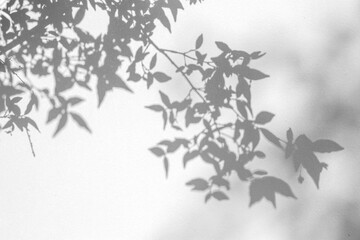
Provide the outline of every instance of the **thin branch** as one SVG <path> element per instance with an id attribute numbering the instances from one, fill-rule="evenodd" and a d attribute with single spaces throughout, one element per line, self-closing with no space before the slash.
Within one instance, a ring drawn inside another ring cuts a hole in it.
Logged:
<path id="1" fill-rule="evenodd" d="M 35 157 L 36 156 L 35 153 L 33 145 L 30 134 L 29 135 L 29 131 L 27 127 L 26 126 L 26 131 L 28 139 L 32 152 L 33 156 Z"/>
<path id="2" fill-rule="evenodd" d="M 170 57 L 164 50 L 160 48 L 149 38 L 149 43 L 155 47 L 155 49 L 156 49 L 166 57 L 174 67 L 178 70 L 180 68 Z M 193 90 L 194 91 L 195 91 L 198 96 L 206 103 L 206 101 L 205 99 L 200 93 L 197 89 L 192 83 L 188 77 L 184 72 L 180 71 L 180 72 L 189 84 Z"/>
<path id="3" fill-rule="evenodd" d="M 183 55 L 184 57 L 185 59 L 185 57 L 195 61 L 197 61 L 197 58 L 192 57 L 186 54 L 192 51 L 186 52 L 184 53 L 168 49 L 160 49 L 166 52 L 172 53 L 174 54 Z M 203 62 L 209 65 L 209 66 L 213 67 L 215 66 L 211 64 L 213 63 L 209 61 L 205 61 Z"/>

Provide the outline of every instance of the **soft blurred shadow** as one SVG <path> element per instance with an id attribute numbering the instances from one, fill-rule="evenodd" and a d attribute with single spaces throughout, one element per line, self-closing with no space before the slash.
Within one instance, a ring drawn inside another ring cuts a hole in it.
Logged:
<path id="1" fill-rule="evenodd" d="M 360 189 L 359 137 L 360 92 L 360 56 L 359 4 L 357 0 L 340 1 L 226 0 L 206 0 L 199 4 L 189 7 L 179 13 L 178 22 L 173 25 L 171 34 L 159 26 L 154 39 L 160 47 L 182 51 L 192 48 L 198 35 L 204 34 L 204 50 L 213 56 L 218 54 L 214 41 L 223 41 L 233 48 L 250 52 L 261 51 L 268 53 L 252 65 L 272 77 L 253 85 L 254 111 L 266 110 L 277 114 L 269 126 L 278 136 L 284 136 L 287 129 L 291 126 L 296 135 L 304 133 L 312 139 L 333 139 L 346 149 L 340 153 L 324 154 L 319 158 L 329 164 L 329 170 L 322 173 L 319 191 L 307 175 L 303 184 L 298 184 L 290 161 L 285 161 L 282 153 L 264 141 L 260 146 L 267 154 L 267 158 L 254 164 L 265 168 L 268 172 L 289 182 L 299 200 L 278 197 L 276 210 L 269 202 L 263 201 L 249 208 L 248 185 L 233 179 L 229 201 L 203 203 L 203 194 L 192 193 L 184 185 L 187 180 L 208 174 L 203 165 L 195 163 L 183 170 L 180 155 L 171 157 L 169 180 L 165 180 L 161 162 L 149 153 L 148 148 L 164 138 L 172 139 L 176 131 L 162 132 L 162 119 L 142 107 L 160 101 L 156 87 L 147 92 L 146 86 L 132 85 L 136 94 L 131 95 L 120 93 L 109 96 L 101 110 L 82 107 L 92 129 L 97 129 L 91 137 L 72 126 L 54 141 L 45 130 L 42 136 L 34 135 L 34 141 L 39 153 L 36 160 L 29 161 L 27 141 L 19 135 L 0 139 L 7 147 L 2 156 L 0 189 L 4 197 L 0 197 L 0 235 L 7 239 L 103 239 L 210 240 L 214 239 L 297 240 L 320 239 L 333 240 L 360 239 L 360 199 L 358 193 Z M 163 90 L 180 99 L 187 92 L 188 86 L 165 60 L 158 57 L 158 64 L 175 79 Z M 104 29 L 104 16 L 84 19 L 84 28 L 97 33 Z M 90 98 L 90 105 L 96 106 L 96 99 Z"/>
<path id="2" fill-rule="evenodd" d="M 299 239 L 360 239 L 359 198 L 357 194 L 360 183 L 359 175 L 360 164 L 357 159 L 359 152 L 359 110 L 360 70 L 358 66 L 360 45 L 359 14 L 359 5 L 357 1 L 339 1 L 313 2 L 277 1 L 270 3 L 263 1 L 224 1 L 220 3 L 208 0 L 199 6 L 186 10 L 175 26 L 173 35 L 163 40 L 162 44 L 170 48 L 186 49 L 191 47 L 196 36 L 203 32 L 207 49 L 215 49 L 213 42 L 219 40 L 229 43 L 229 46 L 246 51 L 264 51 L 268 53 L 256 66 L 272 76 L 269 80 L 260 83 L 254 87 L 254 103 L 257 111 L 268 110 L 276 114 L 276 119 L 271 126 L 280 136 L 284 136 L 288 127 L 292 127 L 296 134 L 305 133 L 313 139 L 333 139 L 346 148 L 343 153 L 331 155 L 323 155 L 319 158 L 329 164 L 329 170 L 323 173 L 319 191 L 315 187 L 307 175 L 303 185 L 297 184 L 292 168 L 277 151 L 264 144 L 268 155 L 267 161 L 272 161 L 267 166 L 271 173 L 279 175 L 290 182 L 299 199 L 295 201 L 280 198 L 279 209 L 275 210 L 270 209 L 267 202 L 262 202 L 250 209 L 247 208 L 248 198 L 247 190 L 243 183 L 233 182 L 233 195 L 230 202 L 214 203 L 204 206 L 187 206 L 179 217 L 186 222 L 179 222 L 176 217 L 169 220 L 160 231 L 158 239 Z M 186 40 L 178 34 L 188 30 L 188 36 Z M 196 25 L 196 29 L 188 29 L 191 24 Z"/>

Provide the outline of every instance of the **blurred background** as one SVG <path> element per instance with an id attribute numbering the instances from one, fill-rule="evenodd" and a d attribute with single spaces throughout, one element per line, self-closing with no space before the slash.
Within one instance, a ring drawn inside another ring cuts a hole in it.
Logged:
<path id="1" fill-rule="evenodd" d="M 269 202 L 263 201 L 249 208 L 248 185 L 237 181 L 232 183 L 229 201 L 204 203 L 202 193 L 191 192 L 184 182 L 196 177 L 207 176 L 206 169 L 200 161 L 193 161 L 183 170 L 181 155 L 173 155 L 170 160 L 169 178 L 165 179 L 162 162 L 147 150 L 164 138 L 171 139 L 179 135 L 171 130 L 163 132 L 161 116 L 144 108 L 147 104 L 160 103 L 157 87 L 172 96 L 182 98 L 188 89 L 184 81 L 166 61 L 158 56 L 161 69 L 172 75 L 173 79 L 169 84 L 155 86 L 149 91 L 140 83 L 131 85 L 136 94 L 119 91 L 107 95 L 101 108 L 97 110 L 95 94 L 78 108 L 93 130 L 92 136 L 71 123 L 55 139 L 51 137 L 56 125 L 45 125 L 46 115 L 40 112 L 35 118 L 40 126 L 42 133 L 31 132 L 37 156 L 33 158 L 25 135 L 17 132 L 11 136 L 2 134 L 0 140 L 2 151 L 0 165 L 0 239 L 16 240 L 21 239 L 66 239 L 197 240 L 207 239 L 288 240 L 325 239 L 329 240 L 360 239 L 360 164 L 358 158 L 360 151 L 360 108 L 360 69 L 357 65 L 360 61 L 360 3 L 355 0 L 338 1 L 248 0 L 206 0 L 202 3 L 191 7 L 184 1 L 185 11 L 180 12 L 177 22 L 172 25 L 172 35 L 160 25 L 153 39 L 162 47 L 181 51 L 191 49 L 201 32 L 204 36 L 203 51 L 215 56 L 218 52 L 214 41 L 225 41 L 231 48 L 248 52 L 262 51 L 267 53 L 264 57 L 253 62 L 252 66 L 271 76 L 252 85 L 255 112 L 265 110 L 277 114 L 269 127 L 277 136 L 283 136 L 290 126 L 296 135 L 304 133 L 312 139 L 326 138 L 336 141 L 346 149 L 342 152 L 319 155 L 320 159 L 329 164 L 328 170 L 322 173 L 319 191 L 305 173 L 304 184 L 298 184 L 291 168 L 280 151 L 263 140 L 261 147 L 268 156 L 258 163 L 271 173 L 290 183 L 298 199 L 277 198 L 277 210 Z M 82 24 L 93 33 L 106 31 L 106 16 L 96 13 L 87 14 Z"/>

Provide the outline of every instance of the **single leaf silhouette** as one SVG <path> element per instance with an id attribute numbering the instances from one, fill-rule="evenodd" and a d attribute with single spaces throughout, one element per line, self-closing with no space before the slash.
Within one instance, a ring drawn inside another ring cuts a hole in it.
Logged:
<path id="1" fill-rule="evenodd" d="M 161 112 L 165 110 L 161 105 L 149 105 L 151 106 L 147 106 L 145 107 L 156 112 Z"/>
<path id="2" fill-rule="evenodd" d="M 268 140 L 272 143 L 280 148 L 282 148 L 282 146 L 280 142 L 278 137 L 276 137 L 273 133 L 266 129 L 262 128 L 260 128 L 260 129 L 262 133 L 265 137 Z"/>
<path id="3" fill-rule="evenodd" d="M 212 193 L 210 192 L 206 194 L 205 199 L 205 203 L 207 203 L 212 196 Z"/>
<path id="4" fill-rule="evenodd" d="M 162 72 L 155 72 L 153 75 L 153 76 L 157 81 L 162 83 L 163 82 L 167 82 L 167 81 L 171 80 L 171 77 L 170 77 L 164 73 Z"/>
<path id="5" fill-rule="evenodd" d="M 198 49 L 202 46 L 203 42 L 203 34 L 201 34 L 197 39 L 196 41 L 195 48 Z"/>
<path id="6" fill-rule="evenodd" d="M 256 51 L 256 52 L 251 53 L 250 58 L 251 56 L 251 59 L 255 60 L 265 55 L 267 53 L 261 53 L 260 51 Z"/>
<path id="7" fill-rule="evenodd" d="M 255 203 L 259 201 L 263 198 L 267 199 L 269 201 L 273 204 L 274 207 L 276 207 L 276 199 L 275 194 L 277 193 L 282 195 L 286 197 L 290 197 L 296 199 L 296 197 L 287 183 L 280 179 L 272 176 L 266 176 L 261 178 L 257 178 L 251 181 L 249 190 L 250 194 L 250 201 L 249 205 L 250 207 Z"/>
<path id="8" fill-rule="evenodd" d="M 84 7 L 80 7 L 80 8 L 77 12 L 74 18 L 74 25 L 79 24 L 81 22 L 85 15 L 86 8 Z"/>
<path id="9" fill-rule="evenodd" d="M 246 119 L 248 118 L 248 116 L 246 108 L 247 104 L 243 101 L 241 100 L 237 100 L 236 102 L 238 111 L 239 111 L 242 116 Z"/>
<path id="10" fill-rule="evenodd" d="M 11 99 L 11 103 L 13 104 L 17 103 L 21 100 L 23 99 L 20 97 L 15 97 Z"/>
<path id="11" fill-rule="evenodd" d="M 229 198 L 224 192 L 220 191 L 214 191 L 212 194 L 212 196 L 216 199 L 220 201 L 224 200 L 228 200 Z"/>
<path id="12" fill-rule="evenodd" d="M 61 117 L 58 124 L 57 128 L 53 135 L 54 138 L 62 129 L 63 129 L 67 122 L 68 118 L 68 117 L 67 113 L 64 113 Z"/>
<path id="13" fill-rule="evenodd" d="M 194 151 L 186 152 L 183 157 L 183 165 L 185 169 L 187 163 L 191 160 L 197 157 L 198 155 L 199 157 L 199 151 L 195 150 Z"/>
<path id="14" fill-rule="evenodd" d="M 315 152 L 324 153 L 328 153 L 336 151 L 340 151 L 344 149 L 344 148 L 340 146 L 340 145 L 333 141 L 329 140 L 328 140 L 321 139 L 314 142 L 313 141 L 313 145 L 312 150 Z"/>
<path id="15" fill-rule="evenodd" d="M 261 112 L 256 116 L 255 123 L 258 124 L 265 124 L 271 121 L 275 115 L 269 112 L 264 111 L 262 112 Z"/>
<path id="16" fill-rule="evenodd" d="M 32 119 L 28 117 L 26 117 L 25 116 L 24 121 L 28 122 L 26 123 L 29 124 L 33 126 L 39 133 L 40 131 L 35 121 Z"/>
<path id="17" fill-rule="evenodd" d="M 38 107 L 38 99 L 35 94 L 32 93 L 31 96 L 31 98 L 28 104 L 24 114 L 26 115 L 30 113 L 34 105 L 37 109 Z"/>
<path id="18" fill-rule="evenodd" d="M 216 46 L 222 51 L 225 53 L 227 53 L 231 51 L 231 50 L 227 44 L 219 41 L 215 42 Z"/>
<path id="19" fill-rule="evenodd" d="M 157 54 L 155 54 L 152 58 L 150 64 L 149 68 L 150 66 L 150 70 L 154 68 L 156 64 L 157 60 Z"/>
<path id="20" fill-rule="evenodd" d="M 107 89 L 107 85 L 103 81 L 99 79 L 97 84 L 98 100 L 98 107 L 100 107 L 104 100 L 106 93 Z"/>
<path id="21" fill-rule="evenodd" d="M 171 25 L 163 9 L 157 3 L 156 7 L 152 8 L 151 7 L 152 13 L 155 17 L 156 16 L 163 25 L 164 26 L 168 29 L 171 34 Z"/>
<path id="22" fill-rule="evenodd" d="M 197 179 L 194 179 L 186 183 L 186 185 L 194 187 L 192 189 L 192 190 L 199 191 L 203 191 L 207 189 L 208 189 L 209 186 L 207 181 L 203 179 L 199 178 L 195 178 Z"/>
<path id="23" fill-rule="evenodd" d="M 48 123 L 52 121 L 56 118 L 57 118 L 58 114 L 59 116 L 62 110 L 61 108 L 54 108 L 50 110 L 48 114 L 47 124 Z"/>
<path id="24" fill-rule="evenodd" d="M 171 108 L 171 104 L 169 98 L 166 94 L 161 91 L 159 91 L 161 98 L 162 101 L 167 108 Z"/>
<path id="25" fill-rule="evenodd" d="M 286 136 L 287 136 L 287 140 L 285 148 L 285 158 L 288 159 L 291 155 L 294 149 L 293 140 L 293 133 L 290 127 L 287 131 Z"/>
<path id="26" fill-rule="evenodd" d="M 256 157 L 257 155 L 257 157 L 262 159 L 266 157 L 265 153 L 261 151 L 255 151 L 254 153 Z"/>
<path id="27" fill-rule="evenodd" d="M 113 87 L 120 88 L 132 93 L 133 92 L 127 85 L 118 75 L 114 74 L 110 74 L 106 76 L 108 77 L 108 79 L 112 85 Z"/>
<path id="28" fill-rule="evenodd" d="M 168 116 L 167 111 L 164 109 L 162 113 L 163 123 L 164 124 L 163 127 L 165 129 L 167 124 Z"/>
<path id="29" fill-rule="evenodd" d="M 298 169 L 302 165 L 313 180 L 317 188 L 319 188 L 320 173 L 321 173 L 323 166 L 313 152 L 298 149 L 294 151 L 293 156 L 294 163 L 295 167 L 295 169 Z"/>
<path id="30" fill-rule="evenodd" d="M 302 134 L 303 135 L 298 136 L 295 141 L 295 146 L 296 144 L 297 148 L 307 152 L 312 152 L 313 143 L 306 135 Z"/>
<path id="31" fill-rule="evenodd" d="M 267 75 L 258 70 L 247 67 L 243 69 L 243 73 L 245 77 L 246 78 L 252 80 L 259 80 L 269 77 L 269 75 Z"/>
<path id="32" fill-rule="evenodd" d="M 96 10 L 96 5 L 95 0 L 89 0 L 90 3 L 94 10 Z"/>
<path id="33" fill-rule="evenodd" d="M 165 152 L 163 151 L 164 150 L 158 147 L 154 147 L 149 149 L 152 153 L 158 157 L 164 156 Z"/>
<path id="34" fill-rule="evenodd" d="M 68 103 L 72 106 L 74 106 L 84 101 L 84 99 L 76 97 L 75 97 L 68 99 Z"/>
<path id="35" fill-rule="evenodd" d="M 175 120 L 175 116 L 173 111 L 170 111 L 170 113 L 169 120 L 172 125 L 174 124 Z"/>
<path id="36" fill-rule="evenodd" d="M 84 119 L 79 115 L 75 113 L 71 112 L 70 114 L 71 116 L 77 124 L 81 127 L 85 129 L 90 133 L 91 133 L 91 129 L 88 126 Z"/>
<path id="37" fill-rule="evenodd" d="M 158 145 L 163 145 L 167 147 L 168 147 L 173 143 L 169 140 L 164 140 L 160 142 L 159 141 Z"/>
<path id="38" fill-rule="evenodd" d="M 168 7 L 169 7 L 171 11 L 175 22 L 176 22 L 177 18 L 178 9 L 183 9 L 182 2 L 181 4 L 180 0 L 169 0 L 168 3 Z"/>
<path id="39" fill-rule="evenodd" d="M 323 168 L 323 166 L 322 165 L 314 154 L 313 154 L 307 158 L 303 159 L 302 165 L 306 170 L 315 183 L 317 188 L 319 188 L 319 186 L 320 174 Z"/>
<path id="40" fill-rule="evenodd" d="M 176 151 L 182 144 L 180 140 L 178 139 L 177 138 L 174 142 L 170 142 L 167 146 L 167 153 L 171 153 Z"/>
<path id="41" fill-rule="evenodd" d="M 169 168 L 169 162 L 167 157 L 165 156 L 163 160 L 164 168 L 166 176 L 166 178 L 168 178 Z"/>
<path id="42" fill-rule="evenodd" d="M 290 127 L 287 131 L 286 136 L 287 134 L 287 141 L 290 143 L 294 142 L 293 141 L 293 133 L 291 128 Z"/>
<path id="43" fill-rule="evenodd" d="M 144 59 L 143 48 L 141 45 L 136 52 L 135 55 L 135 61 L 138 62 L 142 61 Z"/>

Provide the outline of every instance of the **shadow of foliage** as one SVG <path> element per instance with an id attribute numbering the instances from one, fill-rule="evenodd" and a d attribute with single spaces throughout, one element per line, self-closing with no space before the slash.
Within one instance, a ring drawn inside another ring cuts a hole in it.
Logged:
<path id="1" fill-rule="evenodd" d="M 79 96 L 71 96 L 72 90 L 80 88 L 97 93 L 98 107 L 102 105 L 107 94 L 114 89 L 122 89 L 128 92 L 132 92 L 128 82 L 144 82 L 149 89 L 154 82 L 163 83 L 170 82 L 173 78 L 157 67 L 157 60 L 160 56 L 168 60 L 189 85 L 189 93 L 180 101 L 174 101 L 165 92 L 159 91 L 160 102 L 145 107 L 161 115 L 164 128 L 172 128 L 181 132 L 193 125 L 201 126 L 202 130 L 189 139 L 180 137 L 173 140 L 163 140 L 149 150 L 156 156 L 162 159 L 167 177 L 169 173 L 169 155 L 181 149 L 185 150 L 183 157 L 184 168 L 192 161 L 201 161 L 213 167 L 215 174 L 208 179 L 196 178 L 186 183 L 194 190 L 205 192 L 205 203 L 211 199 L 224 200 L 229 199 L 224 190 L 230 190 L 229 175 L 236 174 L 242 182 L 248 182 L 250 187 L 250 206 L 264 198 L 276 206 L 275 193 L 288 197 L 296 198 L 289 185 L 281 179 L 271 176 L 264 170 L 250 170 L 246 164 L 259 158 L 265 158 L 266 154 L 257 148 L 261 139 L 265 139 L 276 147 L 284 151 L 285 157 L 293 160 L 295 171 L 300 172 L 299 183 L 303 180 L 300 170 L 304 168 L 319 188 L 320 174 L 328 165 L 319 161 L 315 154 L 342 150 L 343 148 L 333 141 L 323 140 L 312 141 L 303 134 L 295 138 L 291 129 L 287 130 L 286 141 L 275 135 L 265 125 L 274 119 L 274 114 L 267 111 L 253 113 L 251 87 L 270 77 L 250 64 L 266 54 L 259 51 L 251 53 L 234 49 L 220 41 L 215 42 L 218 52 L 217 56 L 210 57 L 201 48 L 205 39 L 202 33 L 194 42 L 194 47 L 184 52 L 164 48 L 157 45 L 151 38 L 159 23 L 171 33 L 170 16 L 176 21 L 179 10 L 185 9 L 180 0 L 159 0 L 155 1 L 141 0 L 61 0 L 56 1 L 24 0 L 10 0 L 1 11 L 1 21 L 2 43 L 0 47 L 1 58 L 0 105 L 1 119 L 5 121 L 2 129 L 9 133 L 18 130 L 26 132 L 35 156 L 29 132 L 30 127 L 39 130 L 35 122 L 30 116 L 34 109 L 42 109 L 44 101 L 48 101 L 51 107 L 48 111 L 47 123 L 58 122 L 53 137 L 62 131 L 70 120 L 91 133 L 91 129 L 84 118 L 73 109 L 87 100 Z M 78 26 L 90 8 L 106 12 L 109 22 L 106 33 L 95 36 Z M 30 78 L 52 76 L 53 87 L 39 89 Z M 194 73 L 199 73 L 201 86 L 194 86 Z M 173 55 L 182 55 L 183 62 L 178 63 L 173 59 Z M 119 69 L 126 70 L 127 78 L 122 78 L 118 73 Z M 225 113 L 233 116 L 229 119 L 221 119 Z M 202 1 L 190 0 L 189 5 L 196 4 Z M 20 103 L 25 103 L 26 107 L 22 108 Z"/>

